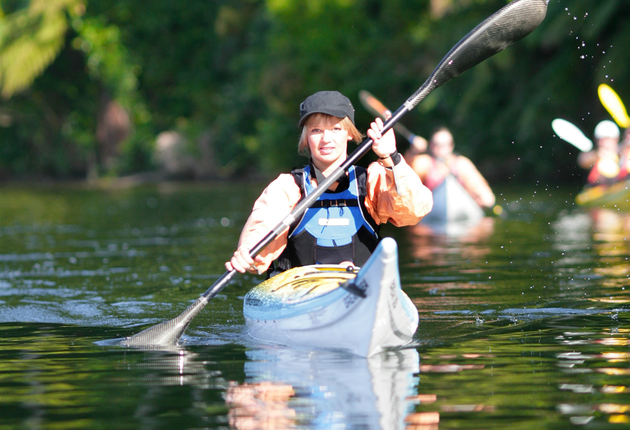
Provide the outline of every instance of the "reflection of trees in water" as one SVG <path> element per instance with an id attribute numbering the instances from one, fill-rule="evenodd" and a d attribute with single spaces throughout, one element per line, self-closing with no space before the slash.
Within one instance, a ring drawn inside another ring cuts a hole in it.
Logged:
<path id="1" fill-rule="evenodd" d="M 571 274 L 571 280 L 578 280 L 568 286 L 576 285 L 587 287 L 596 286 L 595 294 L 587 294 L 587 300 L 612 303 L 625 303 L 630 300 L 627 296 L 630 291 L 625 288 L 630 274 L 630 266 L 627 255 L 630 251 L 628 240 L 630 233 L 630 213 L 614 209 L 596 208 L 586 212 L 560 213 L 553 225 L 555 231 L 553 248 L 561 254 L 556 259 L 559 274 L 566 277 L 566 273 Z"/>
<path id="2" fill-rule="evenodd" d="M 558 388 L 566 394 L 558 405 L 560 413 L 569 417 L 571 424 L 586 425 L 594 420 L 626 425 L 630 423 L 630 404 L 628 400 L 629 387 L 628 382 L 630 355 L 628 351 L 630 330 L 618 326 L 623 324 L 618 321 L 618 314 L 613 314 L 611 318 L 613 325 L 609 327 L 595 328 L 593 323 L 585 322 L 588 329 L 572 329 L 564 327 L 564 332 L 556 338 L 559 344 L 569 346 L 573 351 L 557 354 L 558 366 L 564 374 L 570 376 L 561 382 Z M 604 325 L 600 320 L 598 325 Z M 606 326 L 611 323 L 606 321 Z"/>
<path id="3" fill-rule="evenodd" d="M 132 384 L 146 387 L 137 399 L 133 417 L 139 422 L 138 429 L 148 429 L 160 427 L 171 420 L 163 417 L 171 411 L 177 411 L 181 404 L 190 403 L 195 413 L 183 417 L 177 412 L 173 418 L 179 417 L 177 426 L 183 428 L 199 425 L 199 419 L 206 422 L 213 417 L 227 413 L 227 408 L 219 406 L 220 394 L 228 384 L 223 377 L 221 371 L 217 370 L 220 364 L 206 361 L 208 357 L 180 347 L 156 347 L 140 349 L 137 356 L 130 356 L 127 361 L 127 365 L 132 374 Z M 176 401 L 173 392 L 177 392 Z"/>

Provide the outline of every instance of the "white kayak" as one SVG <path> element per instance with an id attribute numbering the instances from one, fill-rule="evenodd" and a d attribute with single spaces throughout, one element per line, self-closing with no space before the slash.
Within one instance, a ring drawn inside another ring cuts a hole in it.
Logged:
<path id="1" fill-rule="evenodd" d="M 442 183 L 433 190 L 433 207 L 430 213 L 423 218 L 422 222 L 427 223 L 466 222 L 475 222 L 481 220 L 484 216 L 484 211 L 468 192 L 464 188 L 454 175 L 449 174 Z"/>
<path id="2" fill-rule="evenodd" d="M 401 289 L 398 262 L 397 244 L 393 238 L 384 238 L 364 266 L 357 273 L 335 265 L 317 265 L 294 268 L 273 277 L 250 290 L 244 299 L 244 314 L 249 334 L 257 340 L 279 344 L 312 348 L 343 349 L 360 356 L 369 357 L 389 347 L 400 347 L 410 342 L 418 326 L 418 312 L 411 300 Z"/>

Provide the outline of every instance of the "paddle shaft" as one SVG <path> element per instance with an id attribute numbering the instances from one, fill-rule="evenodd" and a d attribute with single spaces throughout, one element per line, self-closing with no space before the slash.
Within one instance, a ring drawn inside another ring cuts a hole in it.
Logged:
<path id="1" fill-rule="evenodd" d="M 384 123 L 383 134 L 394 126 L 404 114 L 411 110 L 433 90 L 482 61 L 499 52 L 527 35 L 537 28 L 544 18 L 547 10 L 547 0 L 514 0 L 481 23 L 454 46 L 438 65 L 431 75 L 417 91 Z M 156 325 L 126 339 L 122 343 L 126 345 L 145 346 L 149 345 L 160 346 L 176 344 L 190 322 L 205 306 L 209 300 L 218 294 L 229 282 L 236 272 L 232 270 L 225 273 L 194 303 L 176 318 Z M 313 202 L 344 174 L 345 170 L 356 162 L 371 148 L 373 142 L 369 137 L 328 177 L 309 195 L 299 202 L 288 216 L 250 250 L 250 256 L 253 258 L 295 221 Z"/>
<path id="2" fill-rule="evenodd" d="M 303 214 L 320 196 L 342 176 L 349 167 L 355 164 L 364 155 L 369 151 L 373 143 L 372 138 L 366 138 L 353 153 L 349 155 L 343 163 L 336 169 L 309 194 L 301 200 L 287 216 L 271 231 L 250 250 L 250 257 L 254 258 L 267 246 L 277 238 L 282 232 L 293 224 L 297 218 Z M 218 294 L 230 281 L 237 272 L 233 269 L 225 272 L 208 290 L 201 295 L 206 299 L 210 300 Z M 408 110 L 404 104 L 385 122 L 381 133 L 383 134 L 390 130 Z"/>

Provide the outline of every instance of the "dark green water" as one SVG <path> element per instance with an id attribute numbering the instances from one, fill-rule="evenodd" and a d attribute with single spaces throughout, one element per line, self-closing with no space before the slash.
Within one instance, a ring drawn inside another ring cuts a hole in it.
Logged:
<path id="1" fill-rule="evenodd" d="M 626 428 L 630 422 L 629 247 L 630 216 L 616 211 L 585 211 L 574 206 L 572 192 L 540 184 L 499 194 L 506 217 L 485 219 L 480 225 L 455 231 L 431 231 L 424 227 L 384 230 L 399 241 L 403 287 L 419 308 L 420 326 L 410 349 L 389 352 L 367 360 L 336 352 L 300 350 L 263 345 L 249 338 L 244 329 L 241 298 L 259 278 L 241 275 L 194 320 L 183 339 L 183 348 L 168 350 L 140 350 L 109 346 L 106 341 L 135 333 L 155 323 L 174 318 L 223 273 L 223 261 L 233 252 L 241 227 L 262 184 L 232 184 L 168 185 L 113 191 L 100 191 L 69 188 L 0 188 L 0 400 L 0 429 L 74 429 L 329 428 L 438 429 Z"/>

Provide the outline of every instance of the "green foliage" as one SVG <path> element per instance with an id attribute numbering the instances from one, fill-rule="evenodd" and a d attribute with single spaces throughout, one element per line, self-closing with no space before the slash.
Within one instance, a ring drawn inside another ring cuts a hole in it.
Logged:
<path id="1" fill-rule="evenodd" d="M 57 56 L 62 47 L 68 26 L 65 11 L 80 4 L 81 0 L 32 0 L 28 6 L 5 17 L 0 22 L 0 74 L 1 96 L 7 98 L 29 86 Z"/>
<path id="2" fill-rule="evenodd" d="M 84 175 L 93 159 L 100 164 L 95 136 L 100 98 L 104 91 L 131 114 L 134 133 L 120 145 L 117 163 L 109 171 L 118 175 L 152 168 L 153 141 L 164 130 L 178 130 L 188 137 L 190 153 L 197 156 L 199 136 L 211 134 L 219 175 L 274 174 L 305 162 L 297 154 L 299 102 L 317 90 L 337 89 L 351 98 L 357 111 L 356 122 L 364 131 L 372 118 L 358 103 L 358 90 L 367 89 L 395 110 L 418 88 L 452 46 L 480 22 L 506 4 L 506 0 L 443 1 L 427 0 L 228 0 L 178 2 L 131 0 L 2 1 L 5 16 L 0 19 L 0 74 L 5 95 L 14 95 L 0 105 L 0 137 L 10 148 L 0 149 L 0 175 L 37 174 L 60 176 Z M 630 71 L 630 4 L 622 0 L 550 0 L 548 17 L 533 34 L 435 91 L 402 120 L 410 130 L 426 137 L 437 125 L 448 125 L 454 132 L 458 151 L 470 156 L 490 179 L 512 178 L 566 181 L 582 174 L 575 165 L 575 150 L 552 135 L 550 121 L 559 115 L 578 124 L 588 135 L 599 120 L 609 117 L 597 99 L 596 87 L 605 81 L 626 100 L 630 100 L 630 83 L 623 79 Z M 9 66 L 5 54 L 25 59 Z M 407 144 L 399 137 L 399 146 L 404 150 Z"/>

